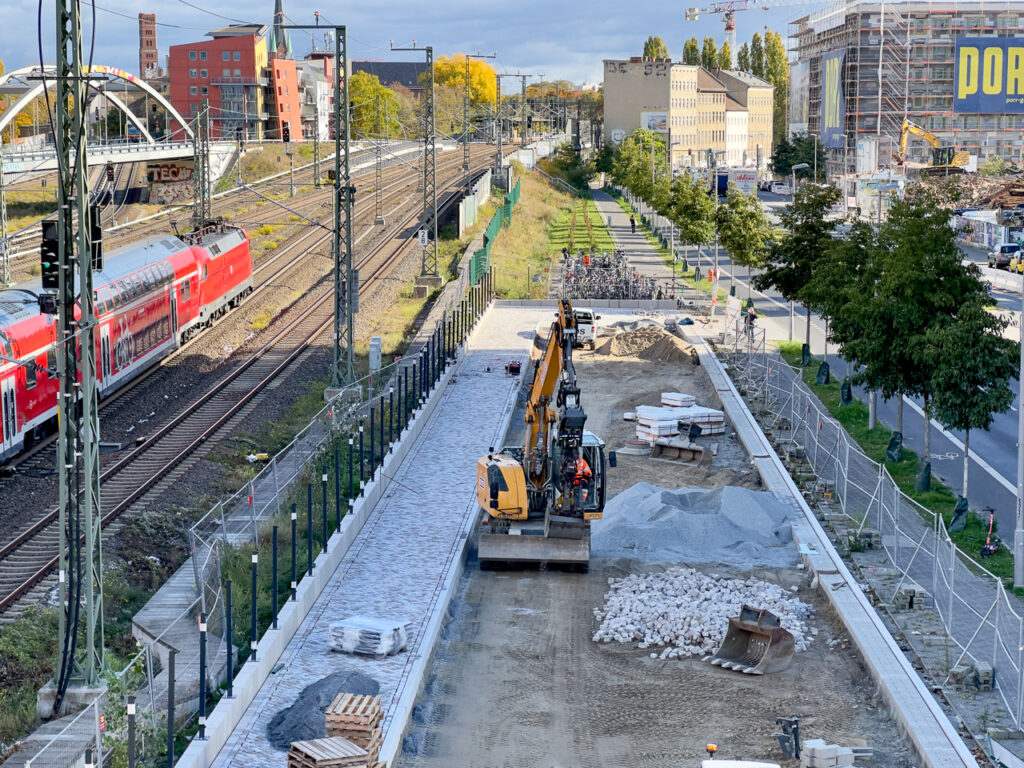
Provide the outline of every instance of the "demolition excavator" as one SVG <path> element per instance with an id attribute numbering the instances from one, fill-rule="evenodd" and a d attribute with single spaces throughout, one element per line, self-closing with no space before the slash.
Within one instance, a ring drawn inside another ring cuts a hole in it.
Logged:
<path id="1" fill-rule="evenodd" d="M 537 563 L 560 564 L 586 570 L 590 561 L 590 521 L 601 518 L 605 502 L 605 460 L 603 440 L 585 429 L 586 414 L 582 406 L 572 356 L 578 323 L 570 302 L 562 299 L 540 356 L 532 364 L 532 384 L 526 396 L 524 444 L 490 452 L 477 463 L 477 500 L 483 511 L 478 550 L 482 568 L 499 563 Z"/>

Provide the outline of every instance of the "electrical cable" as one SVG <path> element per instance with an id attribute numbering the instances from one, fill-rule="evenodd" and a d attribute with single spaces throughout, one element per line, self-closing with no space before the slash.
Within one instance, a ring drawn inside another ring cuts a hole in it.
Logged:
<path id="1" fill-rule="evenodd" d="M 82 0 L 97 9 L 104 12 L 134 21 L 137 21 L 137 16 L 133 16 L 129 14 L 98 5 L 91 0 Z M 157 21 L 153 23 L 157 26 L 169 28 L 203 32 L 208 31 L 206 27 L 193 27 Z"/>
<path id="2" fill-rule="evenodd" d="M 248 25 L 258 23 L 251 21 L 245 21 L 225 16 L 192 3 L 187 0 L 177 0 L 182 4 L 208 14 L 222 19 L 240 24 Z"/>

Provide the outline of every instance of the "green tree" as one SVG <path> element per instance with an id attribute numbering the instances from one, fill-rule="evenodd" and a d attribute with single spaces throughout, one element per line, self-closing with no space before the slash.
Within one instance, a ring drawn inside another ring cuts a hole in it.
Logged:
<path id="1" fill-rule="evenodd" d="M 745 72 L 750 72 L 751 65 L 750 58 L 750 49 L 748 43 L 743 43 L 739 48 L 737 55 L 737 59 L 736 66 L 738 70 Z"/>
<path id="2" fill-rule="evenodd" d="M 772 168 L 775 173 L 785 177 L 790 175 L 792 166 L 807 162 L 808 168 L 797 172 L 801 178 L 812 178 L 815 166 L 818 171 L 818 181 L 824 176 L 825 162 L 825 155 L 824 148 L 820 143 L 816 144 L 814 137 L 807 134 L 797 134 L 788 140 L 783 137 L 777 144 L 773 152 L 772 161 Z M 815 163 L 815 149 L 817 145 L 817 163 Z"/>
<path id="3" fill-rule="evenodd" d="M 377 76 L 364 72 L 357 72 L 350 77 L 349 84 L 350 91 L 349 95 L 353 118 L 351 129 L 353 137 L 376 137 L 383 135 L 395 137 L 401 135 L 402 125 L 399 119 L 401 111 L 401 104 L 393 91 L 382 84 Z M 380 110 L 380 130 L 378 130 L 378 106 Z"/>
<path id="4" fill-rule="evenodd" d="M 765 270 L 753 279 L 754 286 L 760 290 L 774 288 L 787 300 L 802 303 L 807 313 L 806 344 L 810 345 L 810 313 L 809 296 L 805 292 L 820 258 L 831 242 L 836 221 L 825 218 L 830 210 L 840 199 L 840 191 L 834 187 L 814 184 L 807 184 L 795 193 L 792 203 L 785 207 L 779 217 L 785 232 L 780 239 L 773 241 L 768 253 Z"/>
<path id="5" fill-rule="evenodd" d="M 582 192 L 587 190 L 589 181 L 594 175 L 594 168 L 591 164 L 582 162 L 580 157 L 569 142 L 559 144 L 552 156 L 538 161 L 541 170 L 555 177 L 560 178 Z"/>
<path id="6" fill-rule="evenodd" d="M 943 363 L 928 344 L 929 334 L 951 323 L 962 308 L 987 301 L 987 290 L 978 278 L 977 269 L 963 267 L 953 230 L 949 225 L 950 210 L 937 203 L 926 187 L 919 185 L 905 189 L 904 198 L 892 204 L 888 219 L 879 231 L 878 263 L 876 291 L 876 315 L 893 322 L 873 333 L 884 335 L 874 343 L 875 352 L 892 359 L 902 383 L 903 394 L 919 396 L 923 399 L 925 412 L 924 457 L 930 457 L 930 417 L 937 372 Z M 902 428 L 902 412 L 897 419 Z M 899 334 L 891 333 L 898 327 Z"/>
<path id="7" fill-rule="evenodd" d="M 613 165 L 615 156 L 615 149 L 609 144 L 604 144 L 596 154 L 594 160 L 594 169 L 598 172 L 611 173 L 613 169 Z"/>
<path id="8" fill-rule="evenodd" d="M 705 69 L 712 70 L 716 68 L 718 63 L 718 51 L 714 38 L 710 36 L 706 36 L 703 41 L 701 52 L 701 59 L 700 63 Z"/>
<path id="9" fill-rule="evenodd" d="M 774 86 L 773 117 L 773 143 L 779 143 L 787 134 L 788 116 L 789 67 L 785 45 L 780 34 L 766 29 L 764 58 L 765 58 L 764 78 Z"/>
<path id="10" fill-rule="evenodd" d="M 747 267 L 748 273 L 748 299 L 751 291 L 749 280 L 751 267 L 763 265 L 772 238 L 773 228 L 764 210 L 755 194 L 745 194 L 730 184 L 727 192 L 726 204 L 718 206 L 716 218 L 719 241 L 729 254 L 735 264 Z"/>
<path id="11" fill-rule="evenodd" d="M 758 77 L 765 78 L 765 54 L 761 34 L 755 33 L 752 38 L 751 42 L 749 55 L 750 59 L 750 73 Z"/>
<path id="12" fill-rule="evenodd" d="M 1000 176 L 1004 174 L 1006 170 L 1006 162 L 997 155 L 993 155 L 985 160 L 978 168 L 978 174 L 986 176 Z"/>
<path id="13" fill-rule="evenodd" d="M 699 248 L 712 242 L 715 232 L 715 201 L 707 192 L 706 184 L 689 173 L 685 171 L 673 179 L 671 183 L 668 216 L 677 229 L 680 240 L 685 244 Z"/>
<path id="14" fill-rule="evenodd" d="M 1017 364 L 1020 352 L 1018 344 L 1001 336 L 1008 321 L 989 312 L 979 302 L 973 301 L 961 307 L 948 324 L 930 330 L 927 336 L 929 355 L 937 362 L 933 378 L 933 413 L 947 428 L 964 430 L 962 497 L 968 498 L 969 441 L 971 429 L 989 429 L 995 413 L 1007 412 L 1015 397 L 1009 383 L 1019 375 Z"/>
<path id="15" fill-rule="evenodd" d="M 717 68 L 725 70 L 732 69 L 732 53 L 728 41 L 725 41 L 719 52 Z"/>
<path id="16" fill-rule="evenodd" d="M 696 37 L 692 37 L 684 43 L 682 58 L 683 63 L 689 65 L 699 65 L 701 62 L 701 56 L 699 43 Z"/>
<path id="17" fill-rule="evenodd" d="M 670 58 L 670 54 L 664 41 L 660 36 L 650 35 L 644 44 L 643 49 L 643 57 L 646 59 L 666 59 Z"/>

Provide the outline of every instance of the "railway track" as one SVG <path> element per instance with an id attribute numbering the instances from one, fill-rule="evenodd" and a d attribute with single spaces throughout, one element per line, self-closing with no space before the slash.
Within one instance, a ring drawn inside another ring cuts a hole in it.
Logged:
<path id="1" fill-rule="evenodd" d="M 39 220 L 11 234 L 9 238 L 13 256 L 11 265 L 13 274 L 17 280 L 27 279 L 38 249 L 39 233 Z M 151 232 L 166 232 L 168 228 L 167 220 L 176 212 L 171 209 L 154 220 L 131 225 L 107 234 L 106 238 L 108 243 L 115 247 L 125 240 L 137 239 Z M 241 199 L 237 194 L 213 199 L 211 209 L 214 216 L 221 215 L 227 210 L 238 205 Z M 303 168 L 295 171 L 296 186 L 304 186 L 313 182 L 313 168 Z M 249 186 L 256 187 L 268 184 L 282 184 L 281 179 L 265 179 L 253 183 Z M 120 182 L 120 173 L 125 164 L 118 164 L 118 175 L 112 189 L 116 189 Z M 353 175 L 353 180 L 373 172 L 372 168 Z M 353 159 L 364 159 L 367 155 L 363 152 L 353 154 Z M 256 199 L 251 199 L 244 202 L 254 205 L 260 201 Z M 102 179 L 103 168 L 98 168 L 98 178 Z M 325 160 L 322 167 L 326 167 L 330 164 Z"/>
<path id="2" fill-rule="evenodd" d="M 101 522 L 105 529 L 157 485 L 167 480 L 174 470 L 201 447 L 214 445 L 217 434 L 236 419 L 242 419 L 257 406 L 260 397 L 272 382 L 289 373 L 302 359 L 311 346 L 333 327 L 333 292 L 328 286 L 258 350 L 236 366 L 204 394 L 127 455 L 103 470 L 101 477 L 101 496 L 105 509 Z M 0 547 L 0 614 L 9 619 L 19 601 L 47 576 L 56 564 L 60 537 L 55 508 Z M 390 229 L 388 236 L 361 258 L 356 266 L 367 275 L 359 290 L 361 296 L 387 275 L 413 241 L 405 238 L 395 248 L 390 245 L 419 218 L 419 211 L 415 211 Z M 486 161 L 473 171 L 486 167 Z"/>
<path id="3" fill-rule="evenodd" d="M 325 244 L 332 235 L 318 228 L 310 228 L 284 242 L 282 247 L 275 249 L 270 257 L 260 260 L 254 259 L 253 277 L 254 287 L 246 300 L 250 301 L 252 297 L 272 286 L 289 272 L 300 266 L 299 257 Z M 55 445 L 55 437 L 51 436 L 38 442 L 26 451 L 10 460 L 5 466 L 10 469 L 24 470 L 27 474 L 46 476 L 54 474 L 55 455 L 45 450 Z M 169 363 L 201 341 L 202 335 L 186 342 L 156 365 L 145 370 L 125 385 L 106 397 L 100 404 L 101 412 L 107 409 L 120 397 L 133 389 Z M 385 179 L 383 200 L 386 204 L 393 199 L 404 196 L 413 183 L 400 174 L 391 173 L 392 178 Z M 358 226 L 361 222 L 368 227 L 372 220 L 371 202 L 367 201 L 358 202 L 353 212 L 353 225 Z M 454 156 L 439 164 L 439 171 L 443 174 L 449 170 L 459 168 L 460 158 Z M 323 199 L 306 201 L 306 206 L 311 213 L 329 199 L 329 193 Z M 38 458 L 45 453 L 42 462 Z"/>

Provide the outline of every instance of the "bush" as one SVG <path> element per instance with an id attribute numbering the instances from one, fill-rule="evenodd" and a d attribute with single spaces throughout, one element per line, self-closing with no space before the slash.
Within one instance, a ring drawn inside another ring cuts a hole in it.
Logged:
<path id="1" fill-rule="evenodd" d="M 574 187 L 582 191 L 588 189 L 588 184 L 595 174 L 592 164 L 581 162 L 580 157 L 567 142 L 558 147 L 553 155 L 538 162 L 541 170 L 550 175 L 565 181 Z"/>

